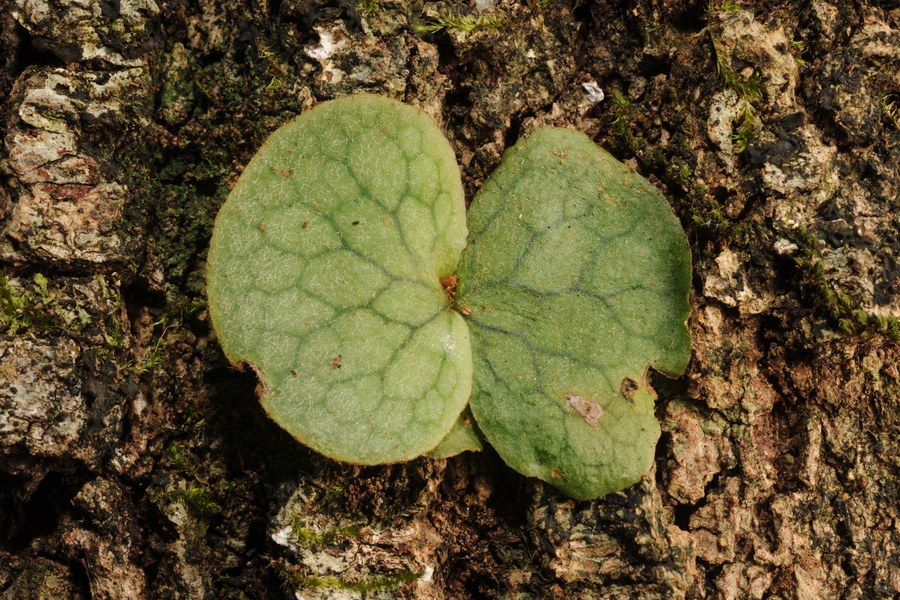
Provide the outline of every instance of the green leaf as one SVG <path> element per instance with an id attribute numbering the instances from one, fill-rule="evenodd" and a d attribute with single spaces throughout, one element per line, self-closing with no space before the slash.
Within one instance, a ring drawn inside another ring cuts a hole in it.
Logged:
<path id="1" fill-rule="evenodd" d="M 682 229 L 660 193 L 579 133 L 544 128 L 511 149 L 474 201 L 469 215 L 472 232 L 458 275 L 454 274 L 466 236 L 461 183 L 452 150 L 433 123 L 417 110 L 380 97 L 363 95 L 327 102 L 277 131 L 251 161 L 217 218 L 208 261 L 208 291 L 212 320 L 225 353 L 233 361 L 250 363 L 261 379 L 262 401 L 269 414 L 299 440 L 338 460 L 368 464 L 403 461 L 424 454 L 439 457 L 481 448 L 485 437 L 515 470 L 547 480 L 575 498 L 593 498 L 635 483 L 650 467 L 659 433 L 648 375 L 650 366 L 675 377 L 685 369 L 691 348 L 686 329 L 691 258 Z"/>
<path id="2" fill-rule="evenodd" d="M 212 320 L 224 351 L 231 361 L 250 363 L 262 381 L 262 403 L 273 419 L 300 441 L 333 458 L 353 463 L 374 464 L 409 460 L 434 448 L 449 432 L 470 396 L 472 369 L 469 335 L 463 318 L 452 309 L 440 281 L 455 271 L 466 233 L 462 187 L 453 151 L 434 123 L 419 110 L 379 96 L 359 95 L 326 102 L 276 131 L 248 165 L 217 217 L 208 260 L 208 291 Z"/>
<path id="3" fill-rule="evenodd" d="M 447 458 L 468 451 L 481 451 L 485 444 L 483 435 L 477 425 L 469 407 L 467 407 L 460 415 L 451 430 L 437 446 L 426 454 L 429 458 Z"/>
<path id="4" fill-rule="evenodd" d="M 594 498 L 635 483 L 651 466 L 660 429 L 654 415 L 655 394 L 647 382 L 648 366 L 674 377 L 683 372 L 689 359 L 690 341 L 685 324 L 689 312 L 690 254 L 683 230 L 661 193 L 580 133 L 547 127 L 511 148 L 471 205 L 468 216 L 470 237 L 460 265 L 456 302 L 463 314 L 469 313 L 475 373 L 471 408 L 483 433 L 508 464 L 521 473 L 543 479 L 575 498 Z"/>

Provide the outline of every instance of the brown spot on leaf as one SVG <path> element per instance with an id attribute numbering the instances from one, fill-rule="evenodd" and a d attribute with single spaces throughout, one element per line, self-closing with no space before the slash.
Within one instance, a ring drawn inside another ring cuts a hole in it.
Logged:
<path id="1" fill-rule="evenodd" d="M 560 478 L 562 474 L 560 469 L 558 468 L 555 468 L 551 469 L 551 475 L 555 478 Z"/>
<path id="2" fill-rule="evenodd" d="M 622 380 L 620 391 L 623 396 L 624 396 L 629 403 L 634 404 L 634 394 L 638 391 L 639 387 L 637 383 L 632 378 L 627 377 Z"/>
<path id="3" fill-rule="evenodd" d="M 452 300 L 455 294 L 455 290 L 459 279 L 458 275 L 454 274 L 455 275 L 450 275 L 440 280 L 440 283 L 449 299 Z"/>
<path id="4" fill-rule="evenodd" d="M 564 396 L 567 401 L 567 406 L 582 416 L 587 424 L 593 427 L 603 417 L 604 411 L 600 405 L 592 401 L 575 394 L 567 393 Z"/>
<path id="5" fill-rule="evenodd" d="M 339 368 L 341 367 L 342 357 L 343 356 L 339 355 L 338 356 L 330 361 L 331 366 L 335 368 Z"/>
<path id="6" fill-rule="evenodd" d="M 251 363 L 246 363 L 256 375 L 258 380 L 256 390 L 257 396 L 260 398 L 266 398 L 269 394 L 269 387 L 263 376 L 263 373 L 261 369 Z"/>
<path id="7" fill-rule="evenodd" d="M 281 174 L 283 177 L 290 177 L 291 173 L 291 171 L 289 170 L 283 170 L 282 169 Z"/>

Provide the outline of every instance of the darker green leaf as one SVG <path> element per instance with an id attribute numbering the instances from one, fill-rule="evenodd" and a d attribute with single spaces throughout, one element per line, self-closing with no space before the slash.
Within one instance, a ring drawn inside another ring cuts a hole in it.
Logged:
<path id="1" fill-rule="evenodd" d="M 549 482 L 575 498 L 593 498 L 636 483 L 651 465 L 660 428 L 653 414 L 655 394 L 647 382 L 648 366 L 675 377 L 685 369 L 691 351 L 685 323 L 689 312 L 690 254 L 683 231 L 664 198 L 656 189 L 578 132 L 549 128 L 539 130 L 507 152 L 500 166 L 480 191 L 469 210 L 470 241 L 462 257 L 457 305 L 470 315 L 475 373 L 471 408 L 484 435 L 514 469 Z"/>

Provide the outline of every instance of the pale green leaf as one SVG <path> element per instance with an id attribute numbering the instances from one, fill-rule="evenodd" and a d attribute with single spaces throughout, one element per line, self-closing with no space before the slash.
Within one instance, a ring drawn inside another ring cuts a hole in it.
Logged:
<path id="1" fill-rule="evenodd" d="M 440 280 L 454 272 L 466 237 L 462 188 L 453 151 L 434 123 L 419 110 L 378 96 L 358 95 L 324 103 L 276 131 L 248 165 L 217 217 L 208 260 L 208 292 L 212 319 L 225 353 L 233 361 L 251 363 L 264 384 L 263 404 L 271 417 L 300 441 L 331 457 L 348 462 L 372 464 L 409 460 L 434 448 L 450 431 L 470 396 L 472 366 L 468 331 L 462 316 L 451 309 Z"/>
<path id="2" fill-rule="evenodd" d="M 427 453 L 428 458 L 447 458 L 468 451 L 481 451 L 484 447 L 484 438 L 474 419 L 471 410 L 467 407 L 460 415 L 453 427 L 437 447 Z"/>

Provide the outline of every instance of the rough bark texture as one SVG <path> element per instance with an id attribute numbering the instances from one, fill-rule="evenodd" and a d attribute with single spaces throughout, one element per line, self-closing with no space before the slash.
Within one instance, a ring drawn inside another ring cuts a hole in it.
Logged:
<path id="1" fill-rule="evenodd" d="M 447 598 L 797 598 L 888 598 L 900 595 L 900 347 L 900 74 L 900 5 L 893 0 L 708 3 L 704 0 L 478 1 L 471 6 L 429 2 L 282 0 L 9 0 L 2 14 L 0 82 L 4 136 L 0 217 L 0 598 Z M 575 502 L 508 469 L 493 452 L 369 469 L 333 463 L 302 448 L 263 415 L 254 397 L 255 376 L 226 364 L 205 312 L 203 268 L 214 215 L 246 162 L 273 129 L 319 101 L 358 91 L 381 93 L 429 111 L 454 145 L 471 195 L 509 144 L 543 124 L 581 129 L 662 188 L 688 232 L 694 255 L 693 360 L 682 380 L 656 380 L 663 429 L 655 469 L 639 485 L 593 502 Z M 448 14 L 494 17 L 470 32 L 456 25 L 424 36 L 414 28 Z M 590 93 L 592 81 L 606 92 L 606 100 Z"/>

